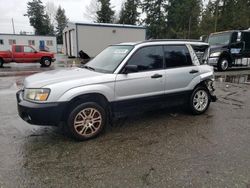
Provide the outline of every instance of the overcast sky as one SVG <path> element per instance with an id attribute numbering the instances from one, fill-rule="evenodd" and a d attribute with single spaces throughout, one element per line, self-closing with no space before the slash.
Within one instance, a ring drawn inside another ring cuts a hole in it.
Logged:
<path id="1" fill-rule="evenodd" d="M 0 33 L 13 33 L 13 32 L 11 21 L 12 17 L 14 21 L 15 29 L 16 33 L 19 33 L 21 31 L 33 32 L 34 31 L 32 27 L 30 26 L 28 17 L 22 16 L 26 13 L 27 9 L 27 2 L 32 0 L 0 0 Z M 77 21 L 90 22 L 89 18 L 86 18 L 84 15 L 85 7 L 88 6 L 91 1 L 92 0 L 42 0 L 45 6 L 47 2 L 53 2 L 56 6 L 61 5 L 61 7 L 65 9 L 66 15 L 69 19 L 71 21 Z M 122 0 L 111 0 L 112 5 L 116 11 L 120 10 Z"/>

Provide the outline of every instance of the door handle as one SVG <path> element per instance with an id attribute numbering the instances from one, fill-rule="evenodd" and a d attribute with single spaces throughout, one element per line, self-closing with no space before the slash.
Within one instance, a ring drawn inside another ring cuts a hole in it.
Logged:
<path id="1" fill-rule="evenodd" d="M 200 72 L 197 70 L 193 70 L 195 69 L 192 70 L 188 73 L 193 74 Z"/>
<path id="2" fill-rule="evenodd" d="M 163 77 L 162 76 L 161 74 L 155 74 L 151 76 L 152 79 L 159 78 Z"/>

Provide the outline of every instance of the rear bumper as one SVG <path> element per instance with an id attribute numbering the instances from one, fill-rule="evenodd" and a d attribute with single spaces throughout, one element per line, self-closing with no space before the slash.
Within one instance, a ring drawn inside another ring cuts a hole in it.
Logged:
<path id="1" fill-rule="evenodd" d="M 27 101 L 22 99 L 22 91 L 18 91 L 16 95 L 17 99 L 17 103 L 18 113 L 21 118 L 25 121 L 31 124 L 40 125 L 58 125 L 58 124 L 62 119 L 66 104 L 65 102 L 61 103 L 36 103 Z"/>
<path id="2" fill-rule="evenodd" d="M 56 58 L 52 58 L 52 62 L 55 62 L 56 60 Z"/>

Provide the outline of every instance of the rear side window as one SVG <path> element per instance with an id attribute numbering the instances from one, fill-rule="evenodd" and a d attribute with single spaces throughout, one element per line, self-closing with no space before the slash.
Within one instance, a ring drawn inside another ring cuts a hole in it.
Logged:
<path id="1" fill-rule="evenodd" d="M 192 62 L 189 51 L 188 50 L 186 46 L 182 45 L 171 45 L 169 46 L 164 46 L 164 51 L 166 67 L 167 68 L 181 67 L 186 66 L 192 66 Z"/>
<path id="2" fill-rule="evenodd" d="M 246 50 L 250 50 L 250 32 L 244 32 L 242 37 L 244 42 L 245 42 L 245 48 Z"/>
<path id="3" fill-rule="evenodd" d="M 20 46 L 15 46 L 15 52 L 22 52 L 22 47 Z"/>
<path id="4" fill-rule="evenodd" d="M 144 47 L 135 52 L 132 57 L 128 62 L 127 64 L 130 65 L 136 65 L 138 66 L 138 70 L 139 72 L 144 71 L 148 71 L 162 69 L 163 67 L 163 50 L 162 46 L 147 46 L 149 47 Z"/>

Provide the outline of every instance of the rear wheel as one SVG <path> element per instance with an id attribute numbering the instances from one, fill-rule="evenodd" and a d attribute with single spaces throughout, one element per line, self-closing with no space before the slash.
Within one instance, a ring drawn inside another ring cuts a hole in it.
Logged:
<path id="1" fill-rule="evenodd" d="M 0 67 L 3 67 L 4 62 L 3 59 L 0 58 Z"/>
<path id="2" fill-rule="evenodd" d="M 42 57 L 41 64 L 43 67 L 49 67 L 50 66 L 52 61 L 51 58 L 45 57 L 43 59 Z"/>
<path id="3" fill-rule="evenodd" d="M 217 67 L 219 71 L 226 71 L 227 70 L 229 66 L 229 62 L 228 58 L 221 58 L 218 63 L 218 66 Z"/>
<path id="4" fill-rule="evenodd" d="M 73 109 L 70 113 L 68 118 L 67 125 L 69 135 L 75 139 L 81 141 L 93 138 L 99 135 L 102 131 L 106 124 L 106 114 L 105 109 L 96 103 L 94 102 L 88 102 L 76 106 Z"/>
<path id="5" fill-rule="evenodd" d="M 192 113 L 197 115 L 200 114 L 204 113 L 208 108 L 210 104 L 210 95 L 208 91 L 205 87 L 197 87 L 193 92 L 190 98 L 190 102 L 189 103 L 190 109 Z"/>

